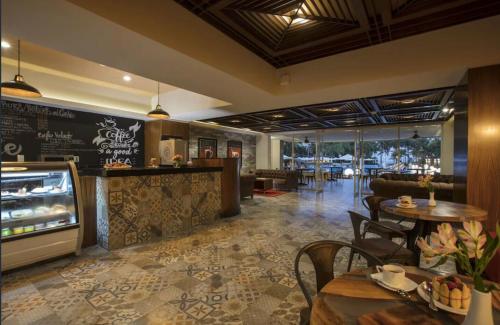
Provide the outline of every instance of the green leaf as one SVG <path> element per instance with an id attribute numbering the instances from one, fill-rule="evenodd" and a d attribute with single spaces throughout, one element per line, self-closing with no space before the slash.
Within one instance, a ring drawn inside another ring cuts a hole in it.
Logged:
<path id="1" fill-rule="evenodd" d="M 439 267 L 440 266 L 444 264 L 445 264 L 448 259 L 448 256 L 444 255 L 446 256 L 441 256 L 440 259 L 435 265 L 431 266 L 431 268 Z"/>

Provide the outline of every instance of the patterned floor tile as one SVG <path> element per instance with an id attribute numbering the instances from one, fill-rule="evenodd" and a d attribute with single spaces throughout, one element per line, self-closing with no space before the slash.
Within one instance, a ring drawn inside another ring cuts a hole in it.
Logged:
<path id="1" fill-rule="evenodd" d="M 347 210 L 364 210 L 358 200 L 354 199 L 346 181 L 344 192 L 342 186 L 328 183 L 329 188 L 320 195 L 306 189 L 272 198 L 260 197 L 242 201 L 242 212 L 240 216 L 221 220 L 210 226 L 199 226 L 192 235 L 169 240 L 159 240 L 109 252 L 99 247 L 87 248 L 81 256 L 65 258 L 6 274 L 3 278 L 2 295 L 2 324 L 161 324 L 184 325 L 207 324 L 261 325 L 272 324 L 297 324 L 300 309 L 307 305 L 295 278 L 293 267 L 296 252 L 306 243 L 320 239 L 352 240 L 352 232 Z M 314 269 L 306 259 L 300 263 L 301 275 L 314 293 Z M 340 265 L 334 272 L 345 272 L 349 252 L 340 252 L 337 261 Z M 354 260 L 355 265 L 362 265 L 362 261 Z"/>

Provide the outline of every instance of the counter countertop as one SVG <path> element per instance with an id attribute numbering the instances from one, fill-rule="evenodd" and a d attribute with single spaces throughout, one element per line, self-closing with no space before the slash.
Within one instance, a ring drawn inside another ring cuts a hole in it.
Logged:
<path id="1" fill-rule="evenodd" d="M 78 171 L 78 175 L 83 176 L 115 177 L 133 176 L 150 175 L 171 174 L 188 173 L 192 173 L 215 172 L 224 170 L 222 167 L 180 167 L 182 168 L 164 167 L 153 168 L 147 167 L 131 167 L 133 168 L 121 169 L 90 168 L 83 168 Z"/>

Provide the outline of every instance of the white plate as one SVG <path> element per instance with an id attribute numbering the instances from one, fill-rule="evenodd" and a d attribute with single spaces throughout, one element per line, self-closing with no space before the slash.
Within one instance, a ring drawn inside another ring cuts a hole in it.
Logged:
<path id="1" fill-rule="evenodd" d="M 436 307 L 445 311 L 461 315 L 467 315 L 468 309 L 457 309 L 443 304 L 436 300 L 434 300 Z M 423 287 L 424 283 L 422 283 L 418 286 L 417 291 L 421 298 L 425 300 L 428 303 L 430 299 L 428 294 Z"/>
<path id="2" fill-rule="evenodd" d="M 396 206 L 400 208 L 404 208 L 411 209 L 418 207 L 417 206 L 416 204 L 406 205 L 402 205 L 399 203 L 397 203 Z"/>
<path id="3" fill-rule="evenodd" d="M 385 288 L 392 291 L 402 290 L 406 292 L 410 292 L 414 290 L 418 287 L 418 284 L 406 277 L 404 281 L 398 286 L 397 287 L 387 283 L 383 281 L 383 274 L 384 273 L 380 272 L 378 273 L 374 273 L 370 275 L 372 279 L 374 279 L 376 283 Z"/>
<path id="4" fill-rule="evenodd" d="M 28 192 L 23 194 L 17 193 L 13 193 L 11 194 L 15 197 L 27 197 L 31 195 L 32 194 Z"/>
<path id="5" fill-rule="evenodd" d="M 31 191 L 31 193 L 37 194 L 46 193 L 50 190 L 48 188 L 44 188 L 40 187 L 41 188 L 36 188 Z"/>

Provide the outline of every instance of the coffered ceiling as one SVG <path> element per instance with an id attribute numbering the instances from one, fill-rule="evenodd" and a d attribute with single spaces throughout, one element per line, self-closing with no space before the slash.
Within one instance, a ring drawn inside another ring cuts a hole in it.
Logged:
<path id="1" fill-rule="evenodd" d="M 345 101 L 324 103 L 258 112 L 205 120 L 203 122 L 246 129 L 268 133 L 275 132 L 336 128 L 375 125 L 384 125 L 408 123 L 417 123 L 447 120 L 453 113 L 453 103 L 449 102 L 454 88 L 440 88 L 430 90 L 368 98 L 362 98 Z"/>
<path id="2" fill-rule="evenodd" d="M 474 20 L 500 14 L 500 1 L 496 0 L 175 0 L 180 4 L 258 55 L 277 68 L 398 39 Z"/>

